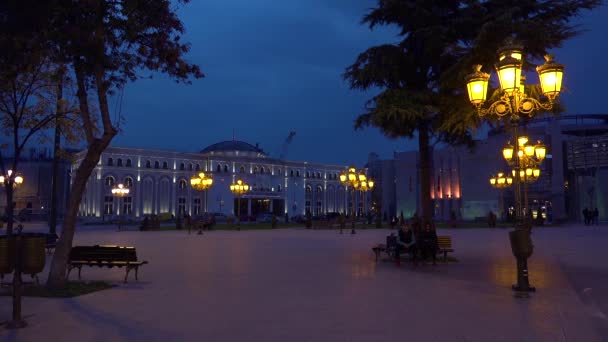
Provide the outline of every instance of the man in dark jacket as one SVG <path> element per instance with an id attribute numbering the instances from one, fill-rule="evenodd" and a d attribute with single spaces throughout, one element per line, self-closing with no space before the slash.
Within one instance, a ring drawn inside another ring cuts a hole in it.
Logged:
<path id="1" fill-rule="evenodd" d="M 404 223 L 401 227 L 398 232 L 396 251 L 395 250 L 397 264 L 401 263 L 400 262 L 400 254 L 403 252 L 408 252 L 410 255 L 410 257 L 415 266 L 417 263 L 416 256 L 417 252 L 416 247 L 416 241 L 413 233 L 408 224 Z"/>
<path id="2" fill-rule="evenodd" d="M 433 261 L 433 265 L 436 265 L 436 255 L 438 247 L 438 241 L 436 232 L 429 222 L 426 222 L 424 228 L 420 233 L 418 237 L 419 247 L 421 251 L 423 260 L 424 260 L 430 255 Z"/>

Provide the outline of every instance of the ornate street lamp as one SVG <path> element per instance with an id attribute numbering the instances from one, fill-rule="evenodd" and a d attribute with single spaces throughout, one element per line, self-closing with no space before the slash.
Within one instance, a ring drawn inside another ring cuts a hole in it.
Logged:
<path id="1" fill-rule="evenodd" d="M 206 174 L 203 172 L 201 172 L 196 175 L 192 176 L 190 180 L 191 187 L 195 190 L 200 191 L 205 191 L 205 200 L 204 211 L 206 215 L 208 208 L 208 190 L 213 184 L 213 179 L 211 178 L 211 174 Z"/>
<path id="2" fill-rule="evenodd" d="M 355 211 L 356 191 L 359 190 L 363 193 L 368 191 L 372 189 L 374 185 L 373 180 L 367 178 L 363 170 L 357 172 L 356 168 L 351 166 L 345 172 L 340 175 L 340 179 L 341 183 L 345 186 L 346 190 L 346 196 L 348 196 L 348 188 L 349 186 L 353 188 L 352 210 L 351 213 L 352 217 L 351 230 L 351 234 L 355 234 Z M 341 235 L 343 233 L 341 228 L 340 233 Z"/>
<path id="3" fill-rule="evenodd" d="M 238 219 L 237 224 L 238 228 L 236 229 L 240 230 L 240 207 L 241 199 L 242 195 L 249 191 L 250 189 L 249 185 L 239 179 L 235 182 L 237 183 L 232 183 L 230 186 L 230 190 L 233 194 L 237 196 L 237 202 L 238 200 L 237 209 L 237 215 Z"/>
<path id="4" fill-rule="evenodd" d="M 129 195 L 130 191 L 130 189 L 126 187 L 122 184 L 118 184 L 117 186 L 112 188 L 111 190 L 112 196 L 117 197 L 118 205 L 117 211 L 118 217 L 118 228 L 119 232 L 121 229 L 121 225 L 122 221 L 121 216 L 122 213 L 120 209 L 121 203 L 121 199 Z"/>
<path id="5" fill-rule="evenodd" d="M 515 144 L 506 146 L 502 151 L 505 159 L 513 168 L 516 211 L 515 229 L 510 234 L 511 246 L 517 259 L 518 284 L 513 286 L 513 290 L 527 292 L 536 290 L 528 283 L 527 259 L 532 253 L 533 247 L 530 235 L 531 229 L 531 223 L 525 219 L 523 211 L 521 185 L 537 179 L 540 175 L 539 167 L 546 154 L 546 147 L 540 143 L 533 146 L 527 145 L 527 137 L 520 137 L 517 132 L 520 116 L 527 116 L 532 117 L 537 111 L 547 111 L 552 109 L 555 101 L 561 92 L 564 66 L 555 62 L 552 56 L 546 55 L 544 64 L 536 68 L 538 75 L 544 99 L 535 99 L 526 94 L 524 83 L 526 76 L 522 74 L 523 64 L 523 48 L 508 46 L 498 52 L 499 60 L 495 66 L 496 72 L 499 78 L 501 94 L 499 98 L 491 103 L 486 104 L 487 90 L 487 83 L 491 75 L 481 72 L 482 68 L 479 64 L 474 66 L 474 72 L 466 77 L 468 95 L 471 103 L 476 107 L 479 116 L 495 115 L 499 118 L 507 118 L 512 125 Z"/>
<path id="6" fill-rule="evenodd" d="M 22 240 L 21 231 L 22 227 L 20 224 L 17 228 L 17 232 L 15 240 L 15 247 L 14 266 L 12 300 L 12 320 L 7 323 L 7 327 L 10 329 L 17 329 L 26 327 L 27 323 L 22 317 L 21 309 L 22 305 L 21 295 L 22 287 L 21 270 Z M 5 175 L 0 175 L 0 186 L 6 187 L 8 191 L 14 191 L 14 189 L 24 183 L 24 178 L 10 170 L 9 169 Z M 7 205 L 7 212 L 10 213 L 7 224 L 7 235 L 9 236 L 13 235 L 12 229 L 13 217 L 13 209 L 12 200 Z"/>
<path id="7" fill-rule="evenodd" d="M 494 188 L 499 189 L 500 201 L 499 205 L 500 209 L 500 216 L 502 220 L 504 213 L 504 209 L 503 190 L 511 186 L 513 182 L 513 177 L 506 175 L 502 172 L 500 172 L 495 176 L 490 177 L 490 185 Z"/>

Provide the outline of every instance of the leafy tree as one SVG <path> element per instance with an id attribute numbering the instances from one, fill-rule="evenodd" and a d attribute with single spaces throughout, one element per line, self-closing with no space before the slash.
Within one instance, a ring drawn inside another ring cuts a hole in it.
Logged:
<path id="1" fill-rule="evenodd" d="M 474 63 L 490 67 L 497 57 L 497 50 L 509 39 L 515 39 L 523 45 L 532 60 L 542 57 L 548 49 L 560 46 L 563 41 L 579 33 L 576 25 L 568 21 L 585 9 L 590 9 L 600 4 L 601 0 L 512 1 L 494 0 L 481 1 L 471 0 L 458 1 L 378 0 L 377 5 L 361 21 L 372 29 L 379 25 L 393 25 L 400 29 L 397 43 L 371 47 L 362 53 L 343 75 L 353 89 L 380 89 L 380 93 L 369 100 L 365 112 L 356 119 L 354 127 L 375 126 L 390 138 L 417 137 L 419 148 L 419 164 L 421 180 L 421 214 L 424 221 L 432 218 L 431 185 L 431 148 L 432 143 L 463 144 L 472 145 L 472 131 L 482 123 L 469 103 L 465 93 L 464 77 Z M 526 68 L 531 69 L 534 65 L 528 61 Z"/>
<path id="2" fill-rule="evenodd" d="M 108 104 L 108 96 L 113 90 L 122 88 L 128 82 L 137 80 L 141 72 L 147 70 L 166 74 L 178 81 L 188 83 L 191 78 L 204 77 L 198 66 L 188 63 L 184 58 L 190 47 L 180 40 L 184 29 L 175 11 L 174 1 L 166 0 L 145 1 L 131 0 L 98 0 L 75 2 L 68 0 L 57 0 L 54 10 L 55 17 L 50 18 L 48 27 L 53 43 L 60 47 L 58 57 L 70 65 L 75 76 L 81 123 L 86 139 L 87 150 L 73 176 L 63 228 L 52 262 L 47 286 L 55 288 L 64 287 L 67 261 L 74 234 L 78 208 L 88 180 L 100 157 L 118 131 L 112 122 Z M 88 97 L 91 93 L 95 95 L 98 114 L 93 110 L 94 106 Z M 176 3 L 185 4 L 190 0 L 181 0 Z"/>

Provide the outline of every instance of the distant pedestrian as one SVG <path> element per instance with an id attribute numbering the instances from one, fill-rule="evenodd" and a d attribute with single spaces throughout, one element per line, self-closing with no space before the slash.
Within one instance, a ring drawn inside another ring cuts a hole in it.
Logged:
<path id="1" fill-rule="evenodd" d="M 588 208 L 584 208 L 582 212 L 584 217 L 584 223 L 585 225 L 589 225 L 590 220 L 589 219 L 590 213 Z"/>
<path id="2" fill-rule="evenodd" d="M 596 225 L 600 224 L 599 223 L 599 212 L 597 206 L 592 212 L 592 223 Z"/>

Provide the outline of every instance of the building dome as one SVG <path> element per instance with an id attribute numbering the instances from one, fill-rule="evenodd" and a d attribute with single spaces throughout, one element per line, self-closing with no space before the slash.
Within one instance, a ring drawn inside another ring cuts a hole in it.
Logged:
<path id="1" fill-rule="evenodd" d="M 199 152 L 202 154 L 219 155 L 236 155 L 258 157 L 265 157 L 266 155 L 264 151 L 256 144 L 255 146 L 248 143 L 242 141 L 230 140 L 216 143 L 208 146 Z"/>

